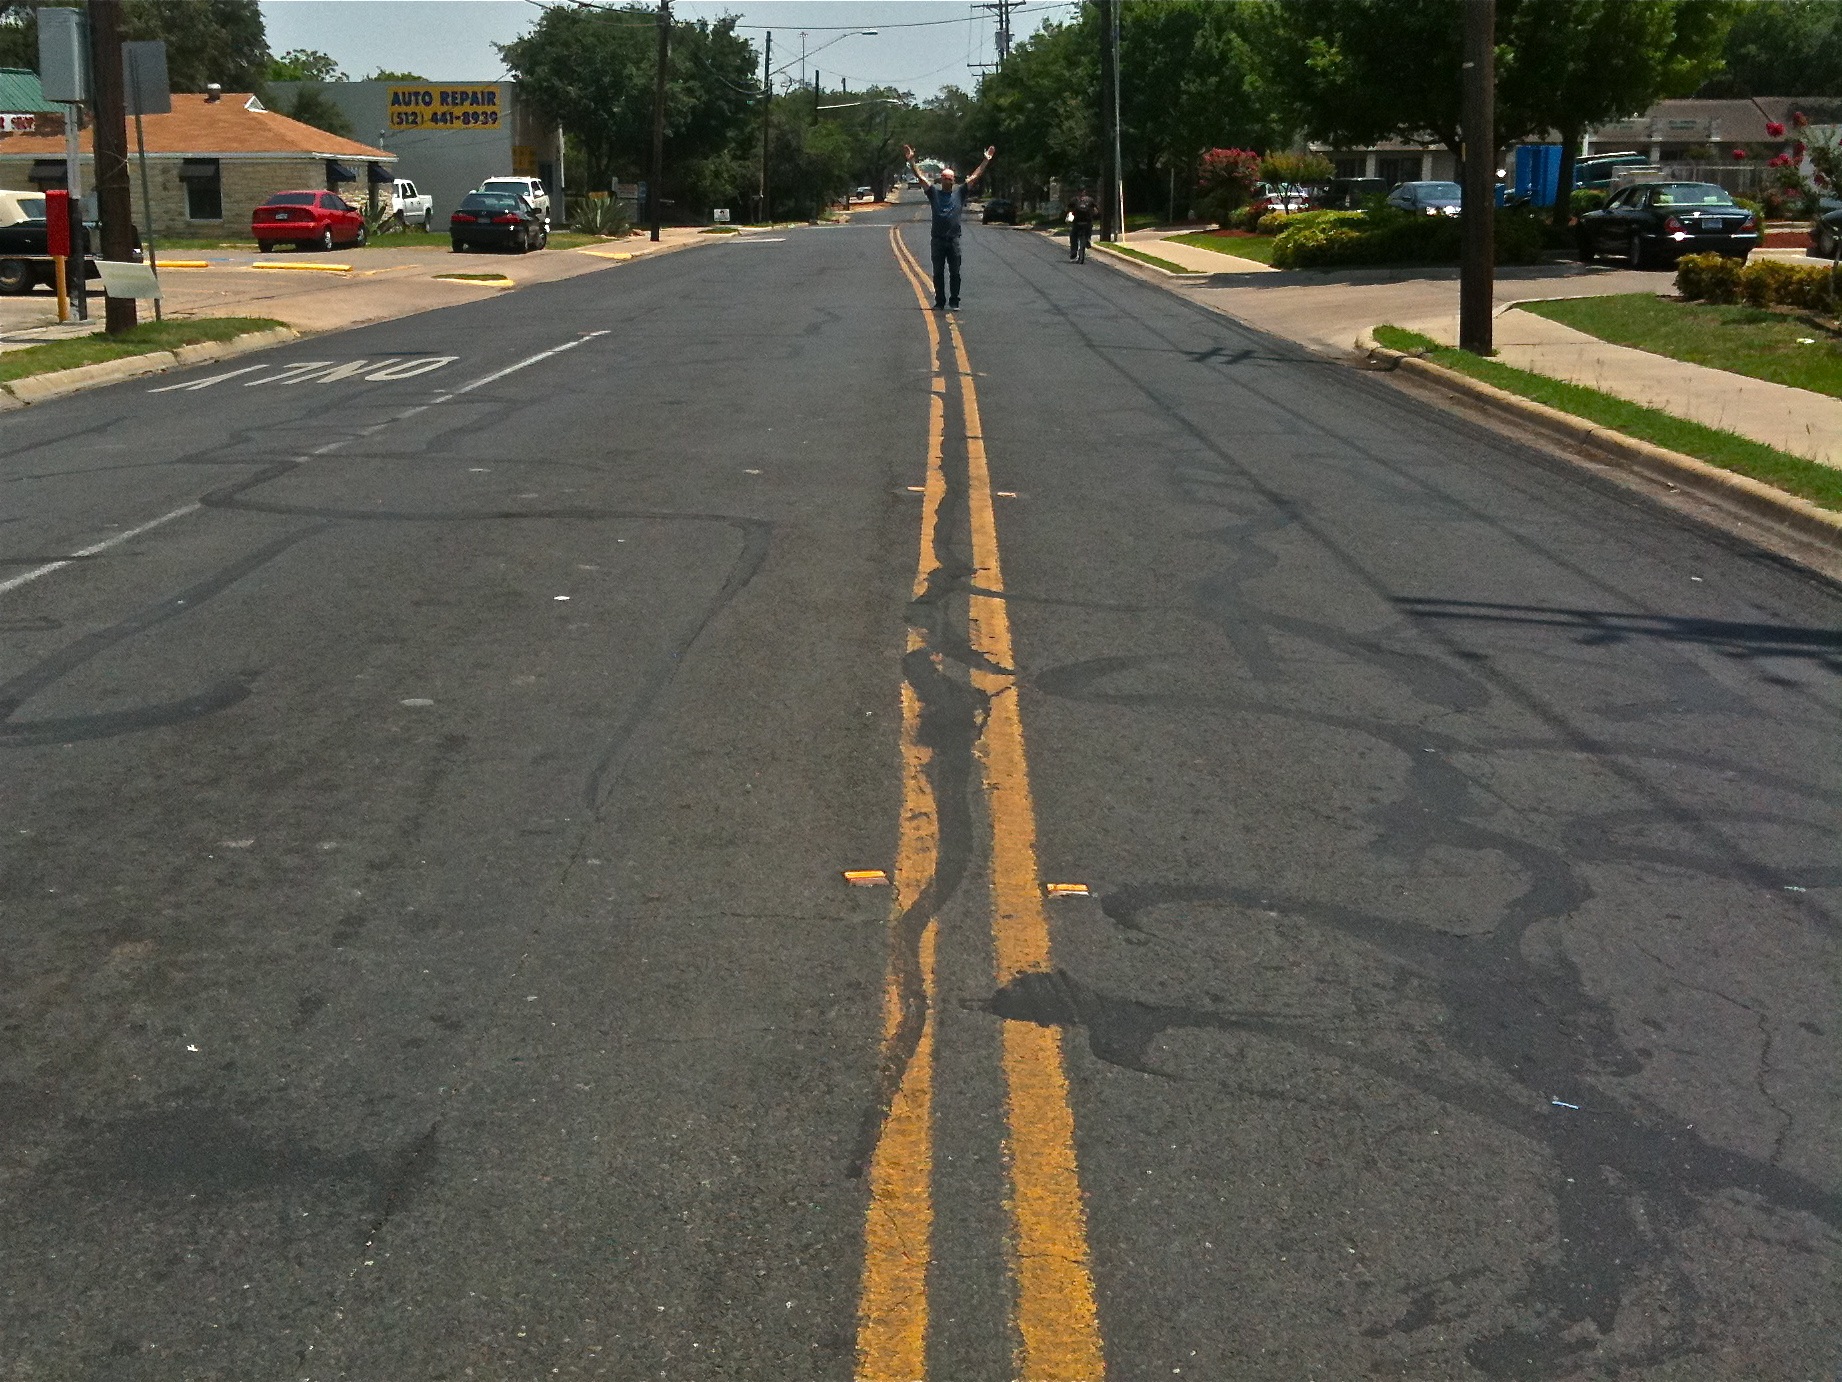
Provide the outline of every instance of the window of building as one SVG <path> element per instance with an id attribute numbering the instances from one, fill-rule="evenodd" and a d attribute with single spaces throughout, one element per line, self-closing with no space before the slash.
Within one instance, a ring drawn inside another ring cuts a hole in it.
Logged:
<path id="1" fill-rule="evenodd" d="M 186 191 L 187 219 L 193 221 L 221 221 L 223 216 L 221 166 L 217 159 L 184 159 L 179 174 Z"/>
<path id="2" fill-rule="evenodd" d="M 1334 176 L 1339 179 L 1352 179 L 1365 177 L 1366 159 L 1363 155 L 1347 157 L 1339 157 L 1334 160 Z"/>
<path id="3" fill-rule="evenodd" d="M 1377 177 L 1391 186 L 1420 179 L 1422 158 L 1416 154 L 1404 156 L 1380 156 L 1377 160 Z"/>

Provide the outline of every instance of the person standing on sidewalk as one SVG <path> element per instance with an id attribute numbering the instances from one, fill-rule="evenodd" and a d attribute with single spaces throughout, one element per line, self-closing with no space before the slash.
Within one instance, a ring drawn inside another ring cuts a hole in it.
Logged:
<path id="1" fill-rule="evenodd" d="M 1088 247 L 1091 242 L 1094 221 L 1098 213 L 1098 205 L 1089 188 L 1083 185 L 1068 205 L 1067 211 L 1070 230 L 1069 260 L 1084 263 Z"/>
<path id="2" fill-rule="evenodd" d="M 959 306 L 961 275 L 961 217 L 968 195 L 984 174 L 995 153 L 995 147 L 988 147 L 978 168 L 959 186 L 953 168 L 942 168 L 936 183 L 916 165 L 913 146 L 903 146 L 908 168 L 920 179 L 932 210 L 930 240 L 935 291 L 934 309 L 938 311 Z"/>

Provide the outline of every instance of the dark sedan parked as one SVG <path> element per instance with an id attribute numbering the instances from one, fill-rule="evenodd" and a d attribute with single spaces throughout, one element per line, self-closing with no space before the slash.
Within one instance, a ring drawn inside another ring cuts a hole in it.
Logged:
<path id="1" fill-rule="evenodd" d="M 450 219 L 451 248 L 456 253 L 475 248 L 511 249 L 521 252 L 542 248 L 547 242 L 547 229 L 544 218 L 525 198 L 505 193 L 473 192 L 464 197 Z"/>
<path id="2" fill-rule="evenodd" d="M 1759 241 L 1758 219 L 1719 186 L 1705 183 L 1660 182 L 1631 185 L 1615 193 L 1603 208 L 1580 216 L 1576 229 L 1579 260 L 1589 263 L 1604 255 L 1623 257 L 1636 269 L 1669 268 L 1684 254 L 1713 252 L 1744 260 Z"/>
<path id="3" fill-rule="evenodd" d="M 1817 257 L 1834 260 L 1842 258 L 1842 200 L 1826 196 L 1819 199 L 1817 214 L 1810 231 L 1811 246 L 1808 253 Z"/>
<path id="4" fill-rule="evenodd" d="M 1017 225 L 1017 210 L 1014 202 L 1005 198 L 990 198 L 985 201 L 982 212 L 982 224 L 989 224 L 995 222 Z"/>

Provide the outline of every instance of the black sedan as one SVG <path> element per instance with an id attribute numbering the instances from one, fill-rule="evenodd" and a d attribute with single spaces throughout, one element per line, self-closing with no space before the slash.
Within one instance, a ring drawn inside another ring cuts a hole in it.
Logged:
<path id="1" fill-rule="evenodd" d="M 989 224 L 995 222 L 1017 225 L 1017 209 L 1014 202 L 1006 198 L 990 198 L 985 201 L 982 213 L 982 224 Z"/>
<path id="2" fill-rule="evenodd" d="M 1630 185 L 1613 194 L 1604 207 L 1581 216 L 1576 227 L 1578 257 L 1588 264 L 1605 255 L 1626 258 L 1634 269 L 1668 268 L 1684 254 L 1712 252 L 1744 260 L 1759 243 L 1758 219 L 1719 186 L 1705 183 L 1661 182 Z"/>
<path id="3" fill-rule="evenodd" d="M 1812 224 L 1810 234 L 1811 244 L 1808 254 L 1825 259 L 1842 259 L 1842 200 L 1830 197 L 1822 197 L 1819 201 L 1816 217 Z"/>
<path id="4" fill-rule="evenodd" d="M 472 192 L 466 195 L 450 218 L 451 249 L 457 253 L 472 249 L 509 249 L 521 252 L 542 248 L 547 242 L 547 227 L 543 216 L 525 198 L 505 193 Z"/>

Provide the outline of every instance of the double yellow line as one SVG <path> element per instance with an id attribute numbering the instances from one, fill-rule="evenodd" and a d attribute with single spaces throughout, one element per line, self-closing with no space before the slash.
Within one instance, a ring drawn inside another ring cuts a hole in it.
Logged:
<path id="1" fill-rule="evenodd" d="M 907 677 L 902 692 L 903 800 L 894 880 L 895 897 L 883 1027 L 883 1115 L 868 1168 L 869 1197 L 857 1337 L 857 1382 L 920 1382 L 927 1377 L 928 1275 L 933 1258 L 933 1074 L 938 918 L 932 914 L 932 884 L 940 834 L 929 750 L 921 737 L 921 702 Z M 1100 1382 L 1105 1373 L 1059 1028 L 1008 1020 L 1002 1025 L 1002 1064 L 1006 1085 L 1006 1168 L 1016 1376 L 1023 1382 Z M 944 328 L 965 432 L 967 511 L 972 553 L 967 633 L 977 660 L 970 681 L 988 706 L 976 745 L 990 834 L 994 977 L 999 988 L 1051 966 L 1049 930 L 1037 857 L 1036 830 L 988 465 L 973 374 L 959 325 L 948 316 Z M 942 335 L 920 267 L 892 227 L 891 248 L 923 311 L 930 343 L 929 441 L 915 597 L 926 595 L 937 572 L 939 527 L 946 494 L 947 369 L 943 366 Z M 908 656 L 928 656 L 925 637 L 911 626 Z"/>

